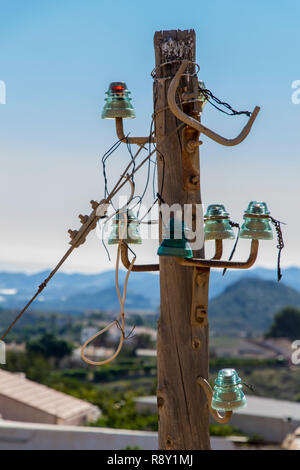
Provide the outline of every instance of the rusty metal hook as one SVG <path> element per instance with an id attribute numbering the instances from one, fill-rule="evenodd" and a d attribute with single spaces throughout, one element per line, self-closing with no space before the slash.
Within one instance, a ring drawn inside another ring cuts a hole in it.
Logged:
<path id="1" fill-rule="evenodd" d="M 230 419 L 232 415 L 232 411 L 225 411 L 224 417 L 216 410 L 211 407 L 211 404 L 213 392 L 211 387 L 209 383 L 206 379 L 202 377 L 198 377 L 197 380 L 197 384 L 201 386 L 206 396 L 210 413 L 216 422 L 220 423 L 221 424 L 226 424 Z"/>
<path id="2" fill-rule="evenodd" d="M 192 117 L 188 115 L 181 110 L 176 103 L 175 96 L 181 77 L 186 68 L 190 61 L 184 60 L 178 70 L 176 74 L 172 80 L 169 87 L 167 96 L 168 104 L 170 109 L 176 117 L 185 123 L 199 132 L 202 133 L 216 142 L 222 145 L 227 146 L 232 146 L 236 145 L 240 143 L 247 137 L 256 118 L 260 110 L 260 107 L 256 106 L 253 111 L 247 123 L 241 132 L 236 138 L 230 139 L 225 138 L 216 133 L 203 125 L 198 121 Z"/>
<path id="3" fill-rule="evenodd" d="M 203 259 L 199 258 L 182 258 L 176 257 L 176 261 L 183 266 L 210 268 L 243 269 L 248 269 L 253 266 L 257 258 L 259 245 L 259 241 L 253 238 L 251 242 L 250 254 L 247 261 L 243 262 L 237 261 L 220 261 L 219 258 L 215 257 L 210 260 Z"/>
<path id="4" fill-rule="evenodd" d="M 147 265 L 133 265 L 131 269 L 133 271 L 143 272 L 152 271 L 159 271 L 160 269 L 160 265 L 158 264 L 151 264 Z M 128 255 L 128 246 L 124 243 L 122 243 L 121 248 L 121 259 L 123 264 L 126 269 L 129 269 L 131 263 L 130 263 Z M 215 240 L 215 252 L 214 256 L 211 260 L 220 260 L 222 256 L 223 250 L 223 241 L 221 240 Z"/>

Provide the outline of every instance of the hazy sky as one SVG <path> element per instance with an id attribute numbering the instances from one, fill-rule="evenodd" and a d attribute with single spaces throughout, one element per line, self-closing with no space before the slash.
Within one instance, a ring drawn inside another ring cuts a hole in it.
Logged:
<path id="1" fill-rule="evenodd" d="M 156 30 L 194 28 L 197 36 L 197 61 L 201 66 L 200 77 L 214 94 L 240 109 L 252 109 L 259 104 L 262 110 L 249 137 L 240 145 L 233 148 L 222 147 L 204 137 L 201 152 L 202 195 L 205 204 L 223 202 L 234 220 L 240 221 L 249 200 L 266 200 L 273 216 L 288 223 L 284 230 L 286 246 L 282 258 L 283 265 L 300 265 L 299 242 L 300 106 L 291 103 L 292 81 L 300 79 L 299 56 L 300 30 L 299 26 L 300 4 L 296 1 L 209 1 L 191 0 L 187 3 L 175 0 L 154 1 L 48 0 L 0 0 L 0 79 L 7 84 L 7 104 L 0 104 L 0 206 L 1 220 L 0 243 L 0 270 L 37 270 L 53 266 L 68 246 L 67 228 L 78 228 L 78 213 L 89 213 L 89 200 L 103 197 L 103 181 L 100 156 L 116 140 L 113 122 L 100 119 L 105 92 L 110 81 L 125 80 L 131 90 L 137 118 L 126 123 L 126 131 L 136 135 L 144 135 L 149 129 L 152 110 L 152 81 L 150 73 L 154 66 L 153 35 Z M 86 244 L 73 254 L 64 269 L 70 271 L 96 272 L 112 267 L 100 242 L 92 232 Z M 234 137 L 245 123 L 245 117 L 227 117 L 207 105 L 203 114 L 203 123 L 225 136 Z M 276 266 L 276 240 L 262 243 L 257 265 Z M 128 157 L 126 150 L 121 148 L 114 156 L 108 170 L 113 180 L 120 174 Z M 157 242 L 149 243 L 137 249 L 139 262 L 155 261 Z M 249 244 L 242 242 L 237 257 L 246 256 Z M 140 188 L 145 179 L 145 172 L 139 175 Z M 114 260 L 114 247 L 110 252 Z"/>

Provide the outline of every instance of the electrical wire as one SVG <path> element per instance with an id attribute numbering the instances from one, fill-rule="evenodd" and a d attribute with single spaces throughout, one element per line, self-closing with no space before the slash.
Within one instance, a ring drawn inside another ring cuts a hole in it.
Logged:
<path id="1" fill-rule="evenodd" d="M 106 198 L 108 194 L 108 182 L 106 170 L 106 162 L 110 156 L 114 153 L 121 144 L 123 142 L 120 140 L 118 140 L 106 151 L 102 157 L 101 162 L 102 160 L 102 168 L 104 180 L 104 198 Z M 114 205 L 111 202 L 112 206 Z"/>
<path id="2" fill-rule="evenodd" d="M 119 268 L 121 251 L 122 239 L 124 235 L 124 232 L 127 226 L 127 214 L 123 214 L 126 221 L 123 226 L 124 228 L 121 240 L 118 244 L 118 248 L 116 264 L 115 277 L 115 281 L 117 293 L 120 305 L 120 312 L 118 317 L 112 322 L 94 335 L 85 342 L 81 349 L 81 358 L 87 363 L 91 365 L 101 366 L 109 363 L 113 361 L 119 354 L 122 348 L 125 337 L 125 306 L 127 287 L 129 276 L 133 267 L 136 257 L 134 257 L 127 271 L 124 283 L 123 292 L 122 296 L 120 292 L 118 276 L 119 272 Z M 87 346 L 95 339 L 116 325 L 121 331 L 120 340 L 118 346 L 114 354 L 109 358 L 105 360 L 101 361 L 93 361 L 87 358 L 84 353 Z M 132 329 L 129 335 L 130 336 L 133 330 Z"/>
<path id="3" fill-rule="evenodd" d="M 121 145 L 122 141 L 118 139 L 102 157 L 104 183 L 104 192 L 105 196 L 97 208 L 92 213 L 89 217 L 89 223 L 85 226 L 84 230 L 79 230 L 79 232 L 76 236 L 76 245 L 75 243 L 69 248 L 61 259 L 50 273 L 48 277 L 41 283 L 36 292 L 27 303 L 3 334 L 0 339 L 3 340 L 9 332 L 26 311 L 32 303 L 46 287 L 48 283 L 75 249 L 85 242 L 85 240 L 90 231 L 94 229 L 99 218 L 103 218 L 103 216 L 97 216 L 97 210 L 104 205 L 110 204 L 113 206 L 112 201 L 113 197 L 119 192 L 128 181 L 133 179 L 136 173 L 151 157 L 156 152 L 161 155 L 163 162 L 163 173 L 161 189 L 161 193 L 163 192 L 164 174 L 165 164 L 164 157 L 161 151 L 154 145 L 154 150 L 151 150 L 147 155 L 138 165 L 135 164 L 138 156 L 142 149 L 145 149 L 144 145 L 140 145 L 138 150 L 134 156 L 131 153 L 131 160 L 111 191 L 109 193 L 106 169 L 106 163 L 108 159 L 117 149 Z M 162 139 L 161 143 L 185 124 L 181 123 L 176 129 Z M 163 201 L 162 195 L 157 192 L 157 198 L 161 201 Z M 133 167 L 128 175 L 128 171 L 131 166 Z M 109 219 L 108 217 L 103 224 L 106 224 Z M 155 199 L 153 206 L 157 201 Z"/>
<path id="4" fill-rule="evenodd" d="M 199 83 L 199 92 L 204 95 L 209 103 L 218 110 L 225 114 L 232 116 L 237 115 L 242 115 L 244 114 L 250 117 L 252 113 L 249 111 L 238 111 L 236 110 L 229 104 L 220 100 L 220 99 L 213 95 L 213 93 L 208 89 L 201 87 Z M 219 107 L 220 106 L 221 106 L 229 110 L 231 112 L 228 112 L 223 109 Z M 217 103 L 219 106 L 217 106 L 215 103 Z"/>

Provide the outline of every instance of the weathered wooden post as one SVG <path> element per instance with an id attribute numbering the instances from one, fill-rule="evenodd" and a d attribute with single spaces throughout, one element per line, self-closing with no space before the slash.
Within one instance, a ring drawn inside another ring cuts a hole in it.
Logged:
<path id="1" fill-rule="evenodd" d="M 158 363 L 158 384 L 157 397 L 159 421 L 159 448 L 171 450 L 176 449 L 210 449 L 209 424 L 209 414 L 207 401 L 203 392 L 197 384 L 197 376 L 208 378 L 208 326 L 206 316 L 207 309 L 209 269 L 203 268 L 192 269 L 179 265 L 173 257 L 160 257 L 161 312 L 158 327 L 157 359 Z M 175 130 L 180 123 L 168 108 L 167 96 L 168 88 L 183 59 L 195 61 L 195 34 L 193 30 L 180 31 L 179 30 L 156 32 L 154 39 L 156 68 L 154 88 L 155 122 L 155 130 L 156 134 L 159 188 L 163 177 L 163 158 L 165 163 L 163 197 L 166 204 L 201 204 L 200 187 L 199 156 L 198 146 L 187 157 L 185 143 L 200 136 L 194 129 L 187 127 Z M 178 92 L 178 101 L 182 101 L 182 95 L 194 94 L 198 92 L 198 77 L 194 75 L 195 67 L 192 63 L 182 78 Z M 182 106 L 186 113 L 199 120 L 198 103 L 192 101 Z M 193 286 L 197 288 L 197 308 L 192 306 Z M 201 250 L 194 254 L 203 258 L 205 253 Z M 188 163 L 192 158 L 193 164 L 192 168 Z"/>

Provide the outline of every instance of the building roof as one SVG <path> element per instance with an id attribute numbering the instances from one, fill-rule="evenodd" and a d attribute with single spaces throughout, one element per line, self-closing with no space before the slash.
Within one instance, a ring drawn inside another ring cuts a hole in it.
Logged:
<path id="1" fill-rule="evenodd" d="M 61 419 L 66 419 L 95 411 L 98 408 L 89 403 L 45 386 L 27 379 L 23 375 L 9 372 L 0 369 L 0 396 L 4 396 L 51 415 Z"/>
<path id="2" fill-rule="evenodd" d="M 259 416 L 275 418 L 287 419 L 291 419 L 294 421 L 300 421 L 300 403 L 284 400 L 280 400 L 276 399 L 253 396 L 246 396 L 247 400 L 247 407 L 243 409 L 236 410 L 237 413 L 252 416 Z"/>
<path id="3" fill-rule="evenodd" d="M 290 419 L 300 422 L 300 403 L 288 401 L 247 395 L 246 397 L 247 401 L 247 407 L 233 411 L 235 413 L 247 416 L 255 416 L 284 419 L 282 420 Z M 155 396 L 150 396 L 146 397 L 142 397 L 136 398 L 136 402 L 146 408 L 147 406 L 152 409 L 156 408 L 157 400 Z"/>

